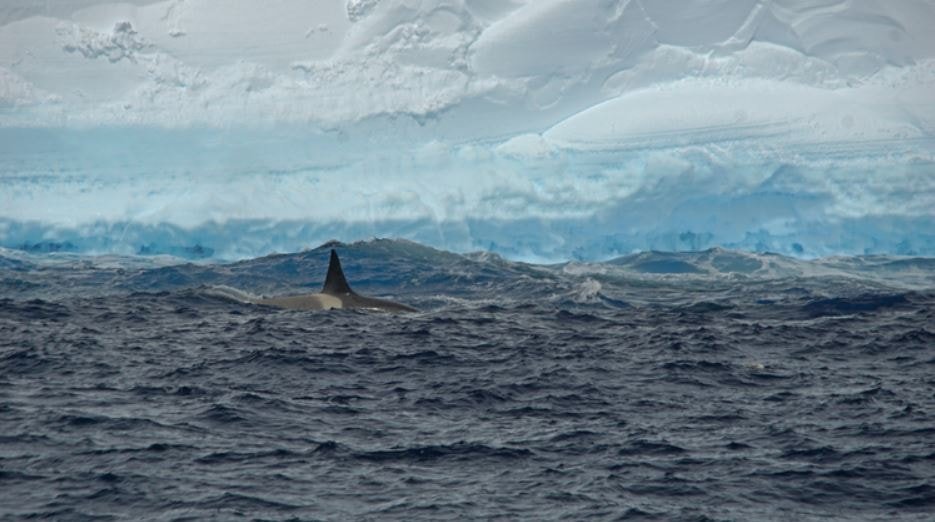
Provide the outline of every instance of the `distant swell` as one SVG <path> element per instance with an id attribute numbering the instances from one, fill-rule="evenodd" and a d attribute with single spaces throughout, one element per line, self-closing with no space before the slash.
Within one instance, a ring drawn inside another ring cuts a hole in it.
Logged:
<path id="1" fill-rule="evenodd" d="M 521 459 L 531 456 L 532 452 L 528 450 L 505 448 L 495 448 L 480 444 L 459 443 L 451 445 L 414 447 L 410 448 L 357 453 L 356 458 L 366 460 L 382 462 L 389 461 L 431 461 L 445 459 L 450 459 L 454 461 L 471 461 L 481 459 Z"/>
<path id="2" fill-rule="evenodd" d="M 810 315 L 816 317 L 830 315 L 836 315 L 854 313 L 873 312 L 878 310 L 898 307 L 906 305 L 908 301 L 906 296 L 901 294 L 887 295 L 880 295 L 867 294 L 849 298 L 835 298 L 816 300 L 811 302 L 804 306 L 804 310 Z"/>

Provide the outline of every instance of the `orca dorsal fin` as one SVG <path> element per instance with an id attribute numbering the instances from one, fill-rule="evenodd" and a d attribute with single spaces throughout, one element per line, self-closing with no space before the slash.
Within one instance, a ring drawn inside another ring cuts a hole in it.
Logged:
<path id="1" fill-rule="evenodd" d="M 353 293 L 345 277 L 338 257 L 336 251 L 332 248 L 330 256 L 330 262 L 325 282 L 322 289 L 322 293 L 327 294 L 344 294 Z"/>

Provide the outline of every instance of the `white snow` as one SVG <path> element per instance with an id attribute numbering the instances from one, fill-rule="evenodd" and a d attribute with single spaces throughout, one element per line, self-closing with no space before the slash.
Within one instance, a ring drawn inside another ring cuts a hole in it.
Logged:
<path id="1" fill-rule="evenodd" d="M 655 142 L 663 141 L 669 143 L 687 141 L 696 143 L 763 138 L 772 147 L 847 141 L 875 141 L 926 138 L 927 130 L 904 118 L 906 108 L 915 105 L 920 106 L 914 117 L 935 122 L 934 104 L 924 103 L 935 89 L 935 83 L 924 86 L 885 87 L 873 85 L 827 89 L 796 83 L 758 79 L 730 80 L 705 78 L 672 82 L 664 86 L 634 90 L 580 112 L 548 130 L 545 137 L 566 147 L 585 149 L 600 148 L 650 147 Z"/>
<path id="2" fill-rule="evenodd" d="M 928 0 L 281 0 L 186 0 L 115 2 L 104 0 L 6 0 L 0 7 L 0 246 L 67 240 L 87 251 L 136 251 L 141 244 L 207 245 L 224 258 L 292 250 L 338 235 L 348 240 L 375 235 L 397 235 L 456 250 L 490 249 L 528 259 L 602 258 L 646 248 L 679 249 L 721 245 L 811 255 L 872 252 L 935 253 L 935 33 L 935 4 Z"/>

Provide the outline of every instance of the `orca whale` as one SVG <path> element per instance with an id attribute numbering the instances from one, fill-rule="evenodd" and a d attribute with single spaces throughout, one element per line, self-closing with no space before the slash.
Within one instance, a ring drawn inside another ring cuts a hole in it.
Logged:
<path id="1" fill-rule="evenodd" d="M 255 300 L 256 304 L 267 305 L 287 309 L 305 310 L 362 309 L 396 313 L 403 312 L 418 312 L 415 308 L 391 301 L 359 295 L 351 289 L 345 277 L 336 251 L 331 249 L 329 266 L 326 278 L 321 292 L 308 294 L 266 298 Z"/>

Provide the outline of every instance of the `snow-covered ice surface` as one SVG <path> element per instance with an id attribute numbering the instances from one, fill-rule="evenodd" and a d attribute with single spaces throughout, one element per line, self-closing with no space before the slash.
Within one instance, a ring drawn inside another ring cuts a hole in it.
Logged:
<path id="1" fill-rule="evenodd" d="M 240 258 L 301 249 L 334 237 L 397 236 L 454 251 L 488 250 L 525 260 L 607 259 L 639 250 L 699 250 L 716 246 L 810 257 L 838 254 L 935 255 L 935 13 L 931 0 L 313 0 L 190 0 L 109 2 L 94 0 L 5 0 L 0 7 L 0 246 L 31 250 Z"/>

